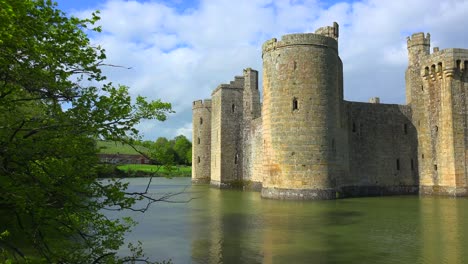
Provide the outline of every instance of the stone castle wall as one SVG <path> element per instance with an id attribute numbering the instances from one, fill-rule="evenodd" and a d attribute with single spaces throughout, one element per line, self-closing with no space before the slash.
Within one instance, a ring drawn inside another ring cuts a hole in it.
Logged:
<path id="1" fill-rule="evenodd" d="M 329 199 L 358 196 L 404 194 L 436 194 L 456 196 L 468 196 L 468 94 L 468 50 L 458 49 L 435 50 L 430 54 L 430 34 L 414 33 L 408 40 L 408 52 L 409 64 L 405 74 L 407 105 L 381 104 L 379 98 L 371 98 L 370 103 L 348 102 L 343 99 L 343 66 L 338 54 L 338 24 L 332 26 L 320 28 L 313 34 L 292 34 L 283 36 L 281 40 L 273 39 L 265 42 L 262 48 L 263 68 L 263 103 L 258 88 L 258 72 L 249 68 L 244 70 L 242 77 L 236 77 L 231 83 L 218 86 L 212 93 L 211 109 L 210 126 L 202 127 L 197 120 L 204 115 L 210 115 L 199 101 L 194 102 L 193 116 L 194 120 L 193 182 L 207 181 L 205 175 L 209 175 L 211 185 L 219 187 L 242 186 L 262 191 L 262 197 L 280 199 Z M 202 142 L 210 142 L 210 147 L 196 144 L 199 136 Z M 196 161 L 199 156 L 208 158 L 205 163 Z"/>
<path id="2" fill-rule="evenodd" d="M 349 177 L 345 177 L 340 184 L 344 196 L 357 196 L 389 194 L 417 193 L 418 179 L 417 146 L 417 139 L 416 130 L 411 121 L 411 108 L 407 106 L 390 104 L 381 104 L 350 102 L 345 102 L 345 107 L 347 114 L 347 126 L 349 142 Z"/>

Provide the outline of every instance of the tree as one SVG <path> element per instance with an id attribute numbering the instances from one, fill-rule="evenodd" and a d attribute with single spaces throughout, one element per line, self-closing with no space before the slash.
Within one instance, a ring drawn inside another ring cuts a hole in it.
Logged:
<path id="1" fill-rule="evenodd" d="M 174 165 L 175 161 L 175 153 L 173 149 L 171 141 L 164 137 L 159 137 L 149 149 L 150 151 L 150 158 L 159 165 L 165 165 L 170 167 L 170 166 Z"/>
<path id="2" fill-rule="evenodd" d="M 128 92 L 128 87 L 107 82 L 101 71 L 106 58 L 103 47 L 91 45 L 85 31 L 100 32 L 100 28 L 93 25 L 99 18 L 97 12 L 89 19 L 68 18 L 51 0 L 0 0 L 0 219 L 4 224 L 0 225 L 0 262 L 10 260 L 56 263 L 109 263 L 141 260 L 142 253 L 140 249 L 131 245 L 134 255 L 126 257 L 118 257 L 115 251 L 124 244 L 123 236 L 134 223 L 129 219 L 108 219 L 101 211 L 130 208 L 136 200 L 147 199 L 149 203 L 169 198 L 168 197 L 152 198 L 144 191 L 140 193 L 126 193 L 127 185 L 116 180 L 105 182 L 96 180 L 96 167 L 97 163 L 95 139 L 111 140 L 130 144 L 139 138 L 139 131 L 133 127 L 143 119 L 165 120 L 166 114 L 171 112 L 171 104 L 158 101 L 148 102 L 144 97 L 137 97 L 133 102 Z"/>
<path id="3" fill-rule="evenodd" d="M 183 164 L 187 165 L 191 163 L 191 152 L 192 144 L 185 136 L 181 135 L 174 137 L 174 150 L 177 155 L 177 160 L 179 164 Z M 188 152 L 190 152 L 190 160 L 186 158 L 188 158 Z"/>

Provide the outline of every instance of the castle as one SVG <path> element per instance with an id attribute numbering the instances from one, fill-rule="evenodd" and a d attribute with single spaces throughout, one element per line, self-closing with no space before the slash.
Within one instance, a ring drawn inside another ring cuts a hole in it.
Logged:
<path id="1" fill-rule="evenodd" d="M 315 33 L 285 35 L 280 40 L 272 39 L 265 42 L 262 48 L 263 70 L 263 99 L 261 103 L 258 85 L 258 72 L 250 68 L 243 70 L 243 76 L 237 76 L 228 84 L 221 84 L 211 93 L 211 99 L 193 101 L 193 156 L 192 183 L 207 183 L 222 188 L 243 185 L 249 188 L 260 190 L 262 197 L 277 199 L 331 199 L 347 197 L 404 194 L 417 194 L 463 196 L 468 195 L 468 117 L 467 113 L 468 67 L 468 49 L 450 49 L 440 50 L 435 47 L 430 54 L 430 34 L 414 33 L 407 41 L 409 63 L 406 72 L 406 105 L 381 104 L 378 98 L 371 98 L 369 103 L 344 101 L 343 96 L 343 68 L 338 52 L 339 26 L 336 22 L 331 26 L 319 28 Z"/>

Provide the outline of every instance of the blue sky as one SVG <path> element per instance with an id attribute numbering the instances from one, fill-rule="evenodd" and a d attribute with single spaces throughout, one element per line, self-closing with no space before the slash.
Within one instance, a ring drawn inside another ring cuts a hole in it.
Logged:
<path id="1" fill-rule="evenodd" d="M 160 136 L 173 137 L 181 133 L 191 139 L 191 104 L 193 100 L 208 98 L 217 85 L 228 82 L 236 75 L 242 74 L 243 68 L 251 67 L 261 72 L 261 46 L 266 40 L 289 33 L 299 33 L 314 32 L 316 28 L 338 22 L 340 26 L 339 53 L 344 65 L 344 90 L 346 101 L 368 101 L 369 97 L 379 96 L 383 103 L 405 104 L 404 72 L 407 65 L 406 37 L 419 31 L 430 32 L 432 45 L 442 48 L 468 48 L 468 29 L 465 25 L 468 12 L 468 1 L 458 0 L 395 0 L 389 1 L 377 0 L 355 1 L 286 0 L 282 1 L 264 0 L 135 1 L 113 0 L 58 0 L 59 8 L 74 16 L 88 17 L 91 12 L 97 9 L 101 11 L 102 34 L 92 36 L 92 43 L 102 45 L 107 51 L 108 63 L 128 66 L 130 70 L 115 68 L 103 69 L 109 80 L 130 86 L 131 95 L 139 94 L 150 98 L 171 102 L 176 113 L 170 116 L 166 122 L 145 121 L 138 126 L 147 139 L 153 140 Z"/>

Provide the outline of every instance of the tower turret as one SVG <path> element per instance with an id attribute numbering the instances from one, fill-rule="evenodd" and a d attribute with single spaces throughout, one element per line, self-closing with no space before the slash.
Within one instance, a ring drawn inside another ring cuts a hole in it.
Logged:
<path id="1" fill-rule="evenodd" d="M 192 151 L 192 183 L 210 183 L 211 148 L 211 100 L 205 99 L 204 101 L 200 100 L 193 102 L 192 112 L 193 116 Z"/>
<path id="2" fill-rule="evenodd" d="M 424 33 L 420 32 L 421 33 L 416 33 L 412 35 L 413 36 L 407 38 L 407 44 L 409 60 L 409 66 L 415 65 L 416 64 L 420 64 L 420 60 L 425 56 L 430 54 L 430 35 L 428 32 L 425 37 Z"/>
<path id="3" fill-rule="evenodd" d="M 262 197 L 281 199 L 334 199 L 337 179 L 342 173 L 342 166 L 336 157 L 341 148 L 347 144 L 336 144 L 340 128 L 340 101 L 342 88 L 340 79 L 342 66 L 338 53 L 338 31 L 337 26 L 318 29 L 316 34 L 293 34 L 283 36 L 281 40 L 273 39 L 263 43 L 263 99 L 262 116 L 264 147 L 264 177 L 262 193 Z"/>

